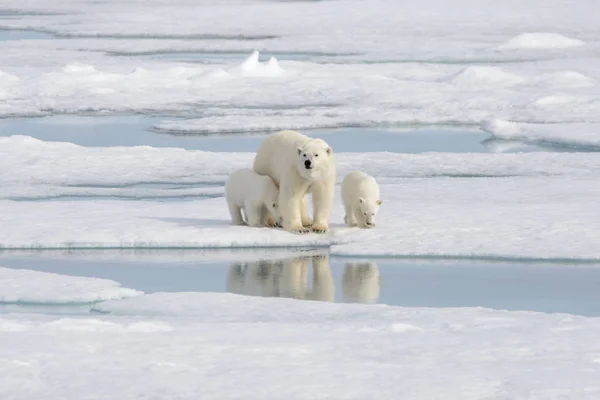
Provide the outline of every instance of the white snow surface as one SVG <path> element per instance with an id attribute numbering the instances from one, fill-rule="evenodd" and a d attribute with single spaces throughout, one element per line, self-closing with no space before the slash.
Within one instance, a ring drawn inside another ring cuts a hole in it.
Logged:
<path id="1" fill-rule="evenodd" d="M 157 127 L 178 131 L 229 132 L 260 129 L 421 124 L 442 123 L 478 125 L 483 119 L 500 118 L 524 122 L 550 122 L 597 121 L 600 110 L 598 53 L 600 32 L 595 19 L 596 5 L 592 0 L 579 1 L 575 8 L 569 0 L 481 2 L 473 0 L 408 0 L 401 3 L 390 0 L 358 1 L 219 1 L 147 1 L 142 5 L 135 0 L 91 2 L 65 0 L 54 4 L 40 0 L 25 1 L 1 0 L 0 9 L 20 11 L 20 18 L 0 17 L 0 26 L 5 29 L 32 29 L 55 34 L 53 39 L 0 41 L 0 116 L 60 113 L 157 112 L 194 117 L 188 123 L 167 121 Z M 546 98 L 564 96 L 574 99 L 561 108 L 544 102 Z M 173 62 L 160 57 L 169 54 L 198 57 L 190 62 Z"/>
<path id="2" fill-rule="evenodd" d="M 495 311 L 475 308 L 451 309 L 432 309 L 363 305 L 348 305 L 206 293 L 159 293 L 126 300 L 101 303 L 96 307 L 112 314 L 77 318 L 28 315 L 0 316 L 0 398 L 14 400 L 39 399 L 75 399 L 240 399 L 249 396 L 264 399 L 309 399 L 320 398 L 353 399 L 377 398 L 438 399 L 531 398 L 549 400 L 572 398 L 591 400 L 600 397 L 600 345 L 596 339 L 600 333 L 600 319 L 557 314 Z"/>
<path id="3" fill-rule="evenodd" d="M 228 174 L 236 169 L 250 166 L 254 156 L 250 153 L 216 153 L 144 147 L 87 148 L 65 143 L 49 143 L 21 136 L 0 139 L 0 185 L 3 189 L 0 202 L 0 248 L 7 248 L 215 248 L 330 246 L 333 254 L 351 256 L 391 256 L 600 259 L 600 251 L 595 244 L 599 240 L 600 223 L 596 207 L 600 189 L 596 183 L 600 174 L 600 157 L 592 153 L 458 154 L 447 153 L 411 154 L 377 153 L 337 153 L 338 183 L 350 170 L 364 170 L 380 182 L 383 203 L 375 230 L 350 229 L 343 225 L 343 210 L 338 189 L 329 234 L 295 235 L 278 229 L 231 226 L 222 186 Z M 139 192 L 149 194 L 143 184 L 153 184 L 153 197 L 130 201 Z M 213 184 L 211 193 L 221 197 L 199 196 L 197 187 Z M 156 201 L 171 198 L 173 190 L 186 201 Z M 114 189 L 124 187 L 130 191 L 122 198 Z M 173 184 L 189 185 L 191 188 L 172 188 Z"/>
<path id="4" fill-rule="evenodd" d="M 583 40 L 574 39 L 555 33 L 524 33 L 513 38 L 498 47 L 499 49 L 506 50 L 512 49 L 535 48 L 541 49 L 560 48 L 558 49 L 581 46 L 585 44 Z"/>
<path id="5" fill-rule="evenodd" d="M 579 147 L 595 149 L 600 148 L 600 124 L 592 123 L 577 123 L 549 124 L 545 125 L 521 123 L 497 119 L 483 121 L 481 129 L 493 135 L 494 138 L 504 140 L 516 140 L 528 143 L 533 143 L 566 147 Z"/>
<path id="6" fill-rule="evenodd" d="M 120 299 L 139 295 L 143 293 L 136 290 L 121 287 L 120 283 L 105 279 L 69 276 L 22 269 L 13 269 L 0 267 L 0 304 L 5 303 L 65 304 L 74 303 L 88 303 L 114 299 Z"/>

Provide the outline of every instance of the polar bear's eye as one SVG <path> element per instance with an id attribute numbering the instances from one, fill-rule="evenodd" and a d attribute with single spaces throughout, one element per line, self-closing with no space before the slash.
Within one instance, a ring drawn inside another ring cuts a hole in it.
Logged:
<path id="1" fill-rule="evenodd" d="M 306 153 L 302 156 L 306 157 L 307 156 Z"/>
<path id="2" fill-rule="evenodd" d="M 365 216 L 367 216 L 367 213 L 364 213 Z"/>
<path id="3" fill-rule="evenodd" d="M 273 203 L 273 208 L 276 208 L 276 203 Z"/>
<path id="4" fill-rule="evenodd" d="M 315 157 L 318 157 L 318 154 L 315 154 Z"/>

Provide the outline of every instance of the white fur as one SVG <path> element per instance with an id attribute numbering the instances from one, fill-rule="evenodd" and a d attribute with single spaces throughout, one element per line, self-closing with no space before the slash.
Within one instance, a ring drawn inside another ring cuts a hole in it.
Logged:
<path id="1" fill-rule="evenodd" d="M 229 177 L 225 185 L 225 194 L 233 224 L 238 225 L 242 225 L 246 224 L 253 227 L 268 225 L 269 226 L 274 226 L 274 221 L 280 222 L 280 217 L 279 210 L 277 205 L 278 201 L 279 191 L 274 181 L 269 176 L 262 176 L 250 169 L 241 169 L 232 173 Z M 242 217 L 241 209 L 243 210 L 246 217 L 246 222 Z M 269 214 L 273 219 L 269 219 Z"/>
<path id="2" fill-rule="evenodd" d="M 271 135 L 265 139 L 258 150 L 254 163 L 254 171 L 262 175 L 269 175 L 280 187 L 279 203 L 283 226 L 288 231 L 298 233 L 308 233 L 311 226 L 314 232 L 323 233 L 327 231 L 334 199 L 336 175 L 335 160 L 331 147 L 324 141 L 320 139 L 314 139 L 295 131 L 286 130 Z M 312 196 L 314 222 L 309 219 L 306 201 L 306 196 L 309 192 Z M 313 169 L 306 169 L 305 164 L 308 161 Z"/>
<path id="3" fill-rule="evenodd" d="M 375 179 L 369 175 L 360 171 L 354 171 L 345 176 L 341 184 L 341 194 L 346 214 L 344 219 L 346 224 L 350 226 L 358 226 L 362 228 L 370 228 L 375 227 L 375 217 L 382 202 L 380 199 L 380 189 Z"/>

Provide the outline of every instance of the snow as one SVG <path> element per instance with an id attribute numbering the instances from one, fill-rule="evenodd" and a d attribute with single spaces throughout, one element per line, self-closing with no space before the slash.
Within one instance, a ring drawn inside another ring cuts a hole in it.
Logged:
<path id="1" fill-rule="evenodd" d="M 167 62 L 159 63 L 140 60 L 125 70 L 122 66 L 106 65 L 101 62 L 57 65 L 30 76 L 20 70 L 0 69 L 14 78 L 3 90 L 3 104 L 0 108 L 0 115 L 44 115 L 50 113 L 90 113 L 123 112 L 190 114 L 203 118 L 203 132 L 239 131 L 249 118 L 247 108 L 252 108 L 249 124 L 257 127 L 289 126 L 293 128 L 341 126 L 370 126 L 442 123 L 477 124 L 483 119 L 498 117 L 529 122 L 550 121 L 597 120 L 600 104 L 597 88 L 600 71 L 568 62 L 563 68 L 505 63 L 497 66 L 464 66 L 452 64 L 382 63 L 364 64 L 320 64 L 292 61 L 256 61 L 256 53 L 252 53 L 245 62 L 242 57 L 231 65 L 172 64 Z M 534 101 L 550 96 L 571 95 L 581 105 L 548 112 L 549 108 Z M 290 119 L 300 114 L 297 124 Z"/>
<path id="2" fill-rule="evenodd" d="M 462 154 L 445 153 L 411 154 L 377 153 L 337 153 L 338 182 L 351 170 L 360 169 L 374 176 L 380 184 L 384 203 L 376 230 L 349 229 L 343 226 L 343 210 L 338 192 L 328 235 L 295 235 L 279 229 L 239 227 L 231 226 L 223 191 L 223 184 L 230 171 L 251 165 L 253 153 L 216 153 L 144 147 L 87 148 L 65 143 L 49 143 L 21 136 L 0 138 L 0 171 L 11 171 L 0 176 L 3 189 L 0 204 L 0 248 L 210 248 L 331 246 L 332 254 L 348 256 L 397 256 L 561 259 L 584 260 L 600 258 L 596 244 L 600 227 L 595 199 L 600 195 L 596 182 L 600 173 L 600 158 L 592 153 Z M 212 185 L 210 190 L 201 187 L 208 183 Z M 174 201 L 158 201 L 179 196 Z"/>
<path id="3" fill-rule="evenodd" d="M 125 298 L 139 295 L 143 293 L 136 290 L 121 287 L 120 283 L 109 280 L 94 278 L 68 276 L 29 270 L 19 270 L 0 267 L 0 304 L 15 303 L 54 304 L 86 303 Z"/>
<path id="4" fill-rule="evenodd" d="M 556 48 L 561 49 L 582 46 L 586 43 L 581 40 L 571 38 L 555 33 L 524 33 L 509 40 L 498 47 L 500 50 L 525 49 L 551 49 Z"/>
<path id="5" fill-rule="evenodd" d="M 157 293 L 126 300 L 101 303 L 95 306 L 111 314 L 77 318 L 11 315 L 0 318 L 0 360 L 0 397 L 17 400 L 35 398 L 57 399 L 120 398 L 192 399 L 200 394 L 207 399 L 236 399 L 246 397 L 248 392 L 263 399 L 363 398 L 420 398 L 455 399 L 510 398 L 558 399 L 563 398 L 596 399 L 600 393 L 598 380 L 600 348 L 596 339 L 600 331 L 600 320 L 559 314 L 494 311 L 486 309 L 436 309 L 318 303 L 279 299 L 251 298 L 227 294 L 197 293 Z"/>
<path id="6" fill-rule="evenodd" d="M 446 81 L 453 83 L 460 87 L 467 86 L 479 86 L 484 85 L 488 87 L 493 86 L 512 86 L 522 82 L 522 79 L 516 75 L 506 72 L 503 68 L 498 67 L 480 66 L 470 66 L 453 75 L 446 79 Z"/>
<path id="7" fill-rule="evenodd" d="M 61 249 L 43 250 L 43 259 L 58 262 L 84 262 L 129 263 L 129 265 L 139 265 L 141 269 L 149 265 L 168 268 L 173 264 L 195 268 L 200 264 L 220 262 L 230 262 L 234 260 L 243 260 L 247 262 L 272 262 L 300 256 L 309 257 L 327 254 L 328 249 L 324 248 L 243 248 L 221 249 L 198 249 L 191 251 L 184 249 L 172 249 L 168 250 L 162 249 L 142 248 L 130 249 L 77 249 L 76 251 L 68 249 Z M 26 260 L 36 254 L 29 249 L 24 250 L 14 250 L 4 253 L 10 259 Z"/>
<path id="8" fill-rule="evenodd" d="M 219 153 L 172 148 L 132 147 L 83 147 L 68 143 L 46 142 L 26 136 L 0 137 L 0 172 L 1 199 L 11 199 L 40 200 L 68 196 L 91 197 L 95 196 L 149 199 L 150 195 L 170 197 L 178 196 L 187 197 L 199 196 L 212 197 L 223 195 L 223 186 L 228 175 L 236 169 L 245 168 L 252 164 L 254 155 L 250 153 Z M 423 154 L 374 153 L 341 153 L 337 155 L 338 181 L 348 172 L 359 169 L 384 180 L 408 178 L 447 177 L 596 176 L 600 174 L 600 159 L 593 154 L 565 154 L 547 153 L 498 155 L 480 154 L 429 153 Z"/>
<path id="9" fill-rule="evenodd" d="M 498 119 L 484 121 L 481 126 L 481 129 L 493 135 L 494 138 L 502 140 L 515 140 L 529 143 L 569 147 L 576 147 L 587 148 L 597 150 L 600 146 L 600 124 L 590 123 L 576 123 L 550 124 L 546 125 L 521 123 Z"/>
<path id="10" fill-rule="evenodd" d="M 132 0 L 81 3 L 73 0 L 52 4 L 39 0 L 31 0 L 19 5 L 20 18 L 2 18 L 3 29 L 32 29 L 55 34 L 53 39 L 0 41 L 0 116 L 27 116 L 57 113 L 136 113 L 169 115 L 164 124 L 157 124 L 158 128 L 182 132 L 198 131 L 208 133 L 339 126 L 380 126 L 443 123 L 477 125 L 484 119 L 497 118 L 533 123 L 550 122 L 597 121 L 600 110 L 597 26 L 594 3 L 588 0 L 574 8 L 565 0 L 489 3 L 461 0 L 451 2 L 407 0 L 401 4 L 388 0 L 335 2 L 229 1 L 217 3 L 206 1 L 149 2 L 143 6 Z M 567 96 L 573 99 L 566 108 L 543 104 L 543 98 Z M 190 56 L 189 62 L 168 62 L 159 57 L 172 53 Z M 173 116 L 192 117 L 188 124 L 179 121 L 174 127 Z M 2 0 L 0 7 L 15 10 L 14 1 Z"/>
<path id="11" fill-rule="evenodd" d="M 492 136 L 485 144 L 499 151 L 493 154 L 336 153 L 339 182 L 348 171 L 361 169 L 379 180 L 384 202 L 374 230 L 345 228 L 338 187 L 329 234 L 297 236 L 278 229 L 231 227 L 223 193 L 223 183 L 231 171 L 252 165 L 253 153 L 216 153 L 152 147 L 87 147 L 33 139 L 30 132 L 2 130 L 0 140 L 0 249 L 17 257 L 34 248 L 58 260 L 112 260 L 111 249 L 124 249 L 131 260 L 158 264 L 174 258 L 194 264 L 217 260 L 281 260 L 289 256 L 326 254 L 363 262 L 364 269 L 347 267 L 341 281 L 344 302 L 374 302 L 379 296 L 379 272 L 372 260 L 381 257 L 466 258 L 582 262 L 600 260 L 598 211 L 600 158 L 596 153 L 501 153 L 511 146 L 536 145 L 559 150 L 598 150 L 600 46 L 596 1 L 542 0 L 520 1 L 434 0 L 312 1 L 204 0 L 92 1 L 0 0 L 0 28 L 24 40 L 0 40 L 0 118 L 65 114 L 152 114 L 155 131 L 214 134 L 338 127 L 479 126 Z M 8 303 L 0 317 L 0 399 L 241 399 L 249 396 L 265 399 L 364 398 L 451 399 L 596 399 L 600 397 L 600 318 L 469 308 L 416 308 L 330 303 L 331 293 L 314 286 L 300 297 L 322 302 L 209 293 L 142 293 L 111 281 L 0 267 L 0 303 Z M 268 294 L 271 286 L 257 287 L 229 276 L 229 289 L 247 294 Z M 186 62 L 168 61 L 172 53 L 185 55 Z M 355 279 L 364 283 L 362 292 L 347 284 Z"/>

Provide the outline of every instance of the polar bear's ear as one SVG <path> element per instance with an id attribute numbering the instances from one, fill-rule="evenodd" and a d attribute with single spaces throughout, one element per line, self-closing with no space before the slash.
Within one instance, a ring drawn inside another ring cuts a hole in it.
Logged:
<path id="1" fill-rule="evenodd" d="M 381 205 L 382 204 L 382 200 L 377 200 L 377 205 Z"/>
<path id="2" fill-rule="evenodd" d="M 298 147 L 297 150 L 299 156 L 302 152 L 303 150 L 303 149 L 302 147 Z"/>
<path id="3" fill-rule="evenodd" d="M 359 201 L 362 205 L 365 201 L 366 200 L 362 197 L 359 197 Z"/>
<path id="4" fill-rule="evenodd" d="M 333 154 L 332 153 L 332 149 L 331 147 L 327 147 L 326 149 L 326 153 L 329 155 Z"/>

